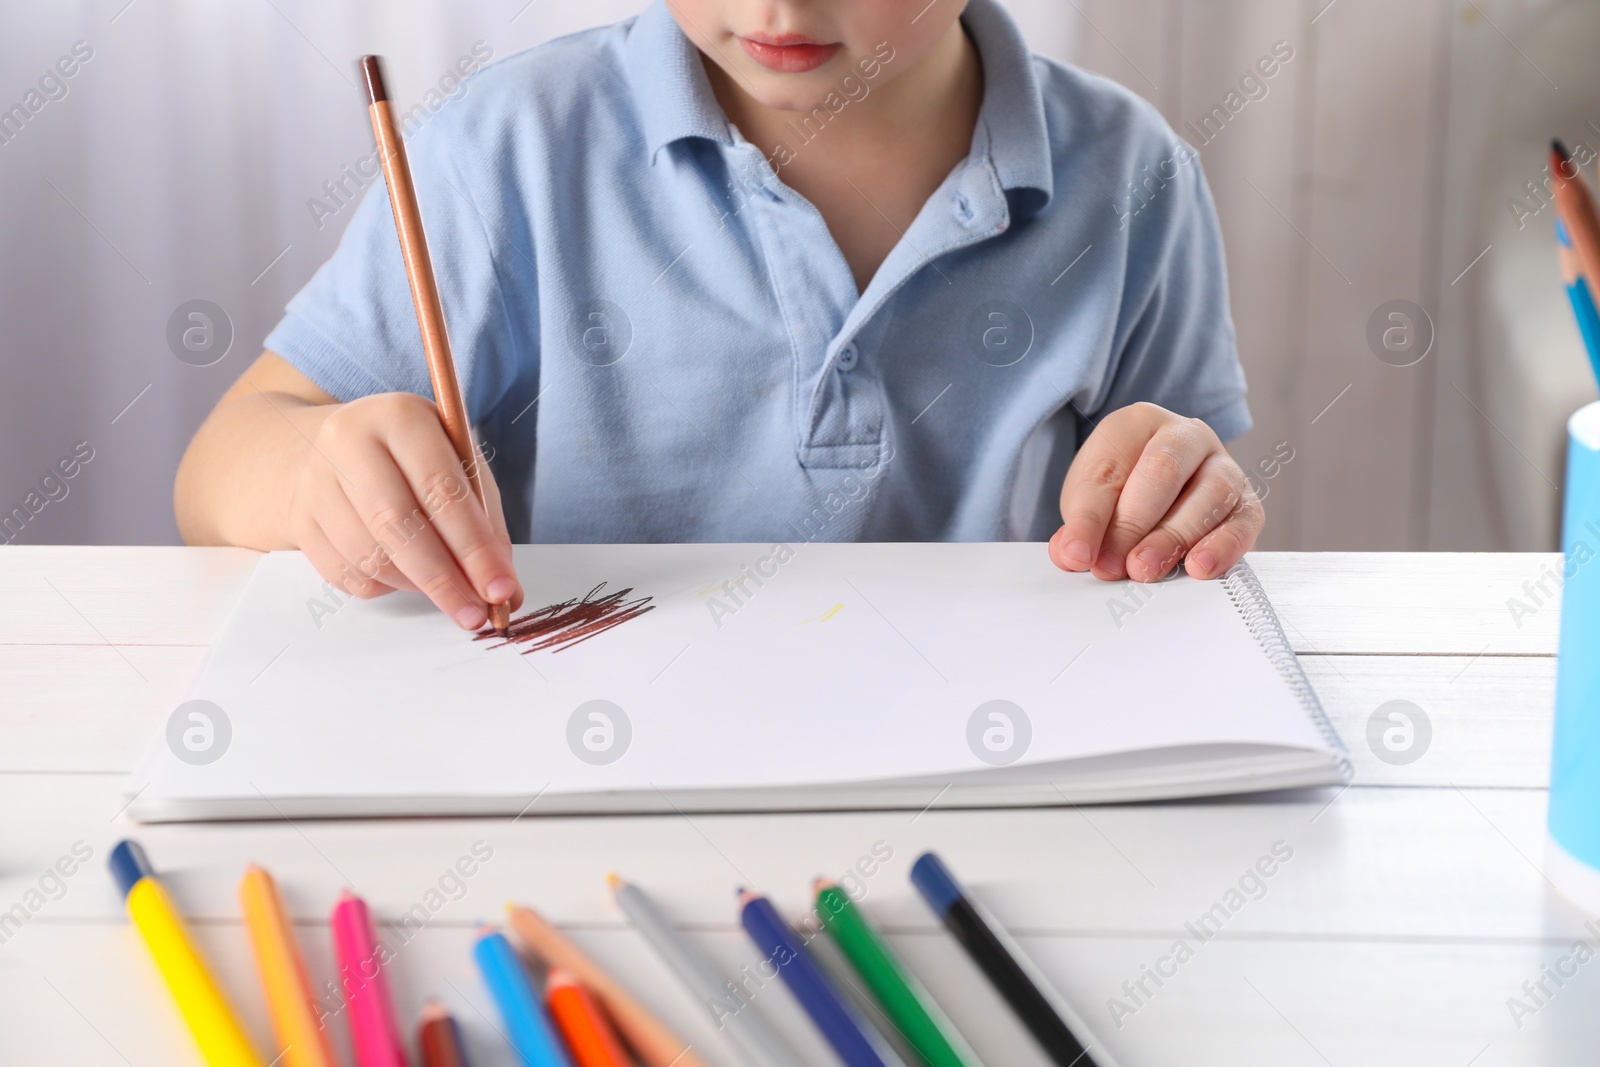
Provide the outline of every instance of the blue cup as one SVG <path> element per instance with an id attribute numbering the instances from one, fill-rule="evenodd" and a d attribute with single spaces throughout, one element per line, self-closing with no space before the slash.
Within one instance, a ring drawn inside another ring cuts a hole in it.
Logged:
<path id="1" fill-rule="evenodd" d="M 1562 892 L 1591 913 L 1600 912 L 1600 401 L 1578 410 L 1568 422 L 1569 442 L 1562 538 L 1564 556 L 1559 654 L 1548 819 L 1551 846 L 1547 873 Z"/>

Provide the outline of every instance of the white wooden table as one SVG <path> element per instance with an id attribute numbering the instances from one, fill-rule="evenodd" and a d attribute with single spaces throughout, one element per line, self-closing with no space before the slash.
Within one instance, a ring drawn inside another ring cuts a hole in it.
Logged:
<path id="1" fill-rule="evenodd" d="M 921 850 L 935 847 L 1017 936 L 1123 1065 L 1592 1064 L 1600 1053 L 1600 962 L 1589 962 L 1550 997 L 1530 998 L 1522 987 L 1592 934 L 1541 875 L 1558 608 L 1550 601 L 1517 624 L 1506 604 L 1558 558 L 1551 555 L 1258 554 L 1252 559 L 1358 768 L 1355 786 L 1230 800 L 1084 809 L 631 817 L 133 826 L 121 812 L 120 777 L 164 723 L 250 570 L 254 554 L 228 549 L 16 547 L 0 551 L 0 910 L 23 904 L 27 924 L 0 927 L 0 1064 L 198 1064 L 122 911 L 104 864 L 111 843 L 137 833 L 159 866 L 264 1049 L 271 1039 L 234 893 L 247 860 L 277 874 L 319 980 L 335 974 L 324 917 L 341 887 L 351 885 L 390 923 L 421 902 L 427 922 L 391 939 L 393 992 L 407 1021 L 434 994 L 459 1013 L 477 1064 L 512 1064 L 469 958 L 470 927 L 513 898 L 537 905 L 626 980 L 717 1064 L 733 1065 L 724 1044 L 611 906 L 603 875 L 614 868 L 646 886 L 731 971 L 756 960 L 734 921 L 733 888 L 752 883 L 798 917 L 814 875 L 840 872 L 882 841 L 894 857 L 869 883 L 865 905 L 992 1067 L 1045 1062 L 909 887 L 906 870 Z M 1400 767 L 1379 760 L 1365 741 L 1369 715 L 1388 699 L 1412 700 L 1430 717 L 1434 735 L 1422 758 Z M 1185 931 L 1276 844 L 1294 854 L 1206 943 Z M 771 986 L 756 1001 L 813 1064 L 833 1063 L 784 990 Z M 1123 989 L 1186 937 L 1195 953 L 1138 1002 Z M 471 879 L 452 884 L 445 872 L 479 840 L 494 852 Z M 75 847 L 93 857 L 60 885 L 40 877 Z M 1137 1010 L 1112 1023 L 1109 997 Z M 1534 1010 L 1513 1018 L 1512 996 Z"/>

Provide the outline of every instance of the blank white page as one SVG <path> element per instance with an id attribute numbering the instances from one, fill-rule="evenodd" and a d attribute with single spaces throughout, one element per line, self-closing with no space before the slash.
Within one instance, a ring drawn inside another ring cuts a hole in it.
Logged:
<path id="1" fill-rule="evenodd" d="M 1057 570 L 1041 544 L 1005 544 L 798 544 L 777 553 L 772 545 L 518 546 L 515 559 L 528 596 L 522 611 L 583 596 L 593 588 L 651 598 L 649 611 L 579 644 L 533 652 L 473 640 L 416 593 L 335 604 L 301 553 L 264 555 L 189 695 L 221 706 L 233 728 L 227 753 L 206 766 L 181 763 L 159 742 L 148 767 L 153 797 L 459 796 L 821 785 L 993 771 L 968 746 L 968 721 L 980 704 L 1001 698 L 1024 709 L 1032 739 L 1018 766 L 1171 746 L 1242 743 L 1330 753 L 1329 745 L 1220 584 L 1179 577 L 1147 587 Z M 568 743 L 568 721 L 580 704 L 610 700 L 625 712 L 632 732 L 623 756 L 604 766 L 580 760 Z"/>

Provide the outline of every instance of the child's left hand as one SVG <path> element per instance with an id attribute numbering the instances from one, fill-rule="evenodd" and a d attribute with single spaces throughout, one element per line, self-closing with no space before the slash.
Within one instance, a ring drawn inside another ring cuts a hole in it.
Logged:
<path id="1" fill-rule="evenodd" d="M 1266 520 L 1262 505 L 1241 467 L 1233 460 L 1216 434 L 1203 421 L 1183 417 L 1151 403 L 1137 403 L 1108 414 L 1083 444 L 1069 469 L 1061 494 L 1063 525 L 1049 541 L 1050 559 L 1068 571 L 1090 570 L 1101 580 L 1132 579 L 1143 583 L 1158 580 L 1183 558 L 1190 576 L 1204 579 L 1218 576 L 1252 548 Z"/>

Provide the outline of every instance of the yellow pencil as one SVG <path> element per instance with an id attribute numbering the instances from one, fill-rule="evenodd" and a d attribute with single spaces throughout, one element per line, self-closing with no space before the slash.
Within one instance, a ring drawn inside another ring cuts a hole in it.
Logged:
<path id="1" fill-rule="evenodd" d="M 142 936 L 209 1067 L 262 1067 L 262 1062 L 190 937 L 182 917 L 153 872 L 140 845 L 124 840 L 111 851 L 109 862 L 113 876 L 124 896 L 128 915 Z"/>
<path id="2" fill-rule="evenodd" d="M 278 1061 L 283 1067 L 337 1067 L 327 1030 L 321 1026 L 310 983 L 275 881 L 268 872 L 253 864 L 248 867 L 237 889 L 281 1055 Z"/>

